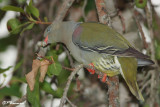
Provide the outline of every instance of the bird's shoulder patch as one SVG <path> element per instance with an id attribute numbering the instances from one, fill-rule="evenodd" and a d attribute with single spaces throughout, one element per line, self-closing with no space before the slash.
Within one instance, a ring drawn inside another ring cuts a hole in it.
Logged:
<path id="1" fill-rule="evenodd" d="M 75 29 L 73 33 L 72 37 L 75 41 L 75 39 L 79 38 L 79 36 L 80 36 L 82 31 L 82 27 L 80 26 L 78 25 L 80 24 L 78 24 Z"/>

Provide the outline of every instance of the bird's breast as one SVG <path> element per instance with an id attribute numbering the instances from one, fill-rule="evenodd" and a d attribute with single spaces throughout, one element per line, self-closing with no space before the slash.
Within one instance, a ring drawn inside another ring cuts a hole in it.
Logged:
<path id="1" fill-rule="evenodd" d="M 93 63 L 97 70 L 101 71 L 107 74 L 109 75 L 107 76 L 112 76 L 116 75 L 120 73 L 119 70 L 120 72 L 120 66 L 118 62 L 115 60 L 117 60 L 117 56 L 105 55 L 106 54 L 103 55 L 99 58 L 93 62 Z"/>
<path id="2" fill-rule="evenodd" d="M 75 45 L 73 43 L 69 43 L 71 44 L 67 46 L 67 47 L 74 58 L 74 59 L 80 63 L 84 64 L 85 68 L 86 67 L 88 66 L 89 68 L 89 64 L 92 63 L 94 64 L 96 70 L 103 72 L 109 75 L 109 76 L 113 76 L 117 74 L 119 74 L 120 67 L 116 60 L 117 60 L 117 57 L 115 56 L 113 56 L 105 54 L 101 54 L 97 52 L 92 52 L 83 50 L 79 48 Z"/>

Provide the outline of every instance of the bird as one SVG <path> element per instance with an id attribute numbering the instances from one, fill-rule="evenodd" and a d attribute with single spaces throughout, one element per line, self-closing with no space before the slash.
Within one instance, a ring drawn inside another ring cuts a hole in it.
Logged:
<path id="1" fill-rule="evenodd" d="M 146 66 L 154 64 L 155 63 L 151 60 L 150 60 L 149 56 L 145 55 L 137 50 L 119 33 L 115 31 L 115 30 L 104 24 L 99 23 L 95 22 L 84 22 L 64 21 L 55 21 L 45 29 L 44 34 L 45 39 L 44 40 L 45 44 L 60 43 L 64 44 L 66 46 L 70 53 L 76 61 L 84 65 L 84 69 L 85 68 L 92 74 L 93 74 L 98 71 L 102 72 L 104 74 L 102 79 L 102 83 L 106 81 L 106 76 L 110 76 L 111 77 L 116 75 L 121 74 L 129 88 L 132 94 L 139 100 L 144 101 L 144 99 L 141 92 L 138 87 L 136 75 L 137 75 L 137 67 L 142 66 Z"/>

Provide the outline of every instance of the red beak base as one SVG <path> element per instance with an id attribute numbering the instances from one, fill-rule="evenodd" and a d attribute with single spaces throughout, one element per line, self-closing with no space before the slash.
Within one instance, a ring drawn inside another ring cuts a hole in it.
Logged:
<path id="1" fill-rule="evenodd" d="M 44 40 L 44 41 L 47 45 L 48 41 L 48 34 L 47 36 Z"/>

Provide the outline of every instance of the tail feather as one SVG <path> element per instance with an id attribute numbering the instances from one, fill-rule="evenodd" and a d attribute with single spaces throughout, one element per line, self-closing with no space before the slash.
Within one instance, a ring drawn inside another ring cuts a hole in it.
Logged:
<path id="1" fill-rule="evenodd" d="M 136 96 L 137 99 L 140 100 L 144 101 L 144 99 L 141 93 L 137 84 L 137 78 L 136 80 L 137 70 L 137 62 L 136 58 L 130 57 L 118 57 L 118 60 L 121 66 L 121 68 L 120 72 L 123 77 L 125 80 L 130 90 L 134 96 Z"/>
<path id="2" fill-rule="evenodd" d="M 137 99 L 143 101 L 144 101 L 144 99 L 141 93 L 141 91 L 140 91 L 136 81 L 132 82 L 130 82 L 127 80 L 125 80 L 130 90 L 134 96 L 136 96 Z"/>
<path id="3" fill-rule="evenodd" d="M 138 66 L 142 66 L 153 65 L 154 63 L 152 60 L 148 59 L 137 59 L 138 63 Z"/>

